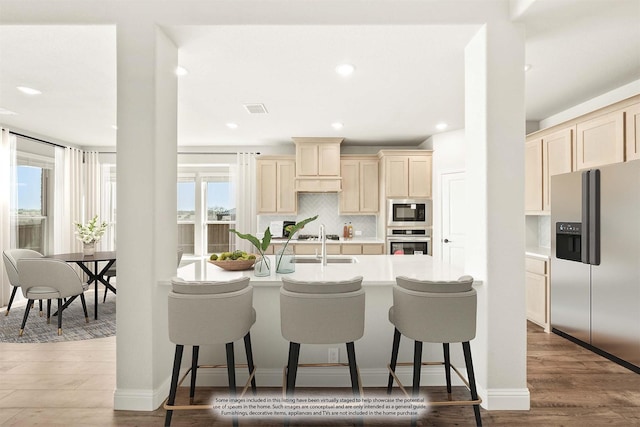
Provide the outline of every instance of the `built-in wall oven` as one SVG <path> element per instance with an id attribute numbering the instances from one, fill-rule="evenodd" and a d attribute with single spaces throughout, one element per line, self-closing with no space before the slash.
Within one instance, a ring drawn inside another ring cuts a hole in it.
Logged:
<path id="1" fill-rule="evenodd" d="M 425 229 L 397 229 L 389 228 L 387 231 L 387 254 L 396 255 L 430 255 L 431 246 L 431 240 L 429 230 Z"/>
<path id="2" fill-rule="evenodd" d="M 432 224 L 430 216 L 431 211 L 430 200 L 426 199 L 389 199 L 387 202 L 387 227 L 407 227 L 424 228 Z"/>

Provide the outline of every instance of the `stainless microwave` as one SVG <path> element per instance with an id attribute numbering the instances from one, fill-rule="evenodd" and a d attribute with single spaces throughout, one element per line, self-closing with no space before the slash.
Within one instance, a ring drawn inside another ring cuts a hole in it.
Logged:
<path id="1" fill-rule="evenodd" d="M 389 199 L 387 202 L 387 226 L 395 227 L 399 226 L 426 227 L 431 225 L 431 201 L 427 199 Z"/>

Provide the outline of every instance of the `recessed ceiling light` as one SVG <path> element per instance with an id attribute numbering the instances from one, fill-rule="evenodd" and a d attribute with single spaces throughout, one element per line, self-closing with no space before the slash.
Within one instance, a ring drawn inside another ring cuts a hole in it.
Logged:
<path id="1" fill-rule="evenodd" d="M 355 68 L 353 65 L 349 64 L 339 64 L 335 69 L 336 73 L 337 73 L 342 76 L 346 76 L 345 77 L 350 75 L 354 72 Z"/>
<path id="2" fill-rule="evenodd" d="M 17 89 L 23 93 L 29 95 L 38 95 L 42 93 L 42 92 L 36 89 L 24 86 L 18 86 Z"/>
<path id="3" fill-rule="evenodd" d="M 525 64 L 524 69 L 525 72 L 529 71 L 532 67 L 532 65 L 530 64 Z"/>
<path id="4" fill-rule="evenodd" d="M 231 123 L 227 123 L 226 126 L 231 129 L 236 129 L 238 128 L 238 124 L 230 122 Z"/>
<path id="5" fill-rule="evenodd" d="M 178 76 L 184 76 L 188 74 L 188 70 L 186 68 L 179 66 L 177 66 L 175 70 L 175 74 Z"/>
<path id="6" fill-rule="evenodd" d="M 436 129 L 439 130 L 444 130 L 449 126 L 446 123 L 442 122 L 436 125 Z"/>
<path id="7" fill-rule="evenodd" d="M 0 115 L 15 115 L 18 114 L 14 112 L 0 107 Z"/>
<path id="8" fill-rule="evenodd" d="M 330 125 L 336 130 L 339 130 L 343 128 L 343 123 L 339 122 L 335 122 Z"/>

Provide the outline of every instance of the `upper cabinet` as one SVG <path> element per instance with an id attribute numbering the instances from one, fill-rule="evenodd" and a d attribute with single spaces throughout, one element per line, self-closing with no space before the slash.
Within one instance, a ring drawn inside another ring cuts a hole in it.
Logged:
<path id="1" fill-rule="evenodd" d="M 577 123 L 576 140 L 577 170 L 587 169 L 605 165 L 624 161 L 624 115 L 623 111 L 615 111 L 587 120 Z"/>
<path id="2" fill-rule="evenodd" d="M 539 137 L 528 139 L 525 145 L 525 210 L 529 213 L 550 212 L 551 177 L 558 174 L 567 173 L 573 170 L 572 164 L 573 128 L 567 128 Z"/>
<path id="3" fill-rule="evenodd" d="M 374 156 L 350 157 L 344 156 L 340 162 L 340 167 L 342 179 L 342 191 L 340 194 L 340 214 L 377 214 L 379 207 L 378 203 L 379 199 L 378 194 L 378 159 Z"/>
<path id="4" fill-rule="evenodd" d="M 385 198 L 431 198 L 432 193 L 431 189 L 432 155 L 431 151 L 417 150 L 411 151 L 406 154 L 402 154 L 389 150 L 381 150 L 381 157 L 384 164 Z"/>
<path id="5" fill-rule="evenodd" d="M 296 147 L 296 170 L 295 187 L 296 191 L 317 191 L 322 192 L 337 191 L 341 191 L 340 162 L 340 144 L 344 138 L 293 137 Z"/>
<path id="6" fill-rule="evenodd" d="M 626 132 L 625 136 L 626 140 L 626 161 L 640 159 L 640 103 L 628 107 L 623 114 L 625 114 Z"/>
<path id="7" fill-rule="evenodd" d="M 296 165 L 294 158 L 291 156 L 264 156 L 256 160 L 257 194 L 257 214 L 297 214 L 297 196 L 294 190 L 294 184 Z"/>

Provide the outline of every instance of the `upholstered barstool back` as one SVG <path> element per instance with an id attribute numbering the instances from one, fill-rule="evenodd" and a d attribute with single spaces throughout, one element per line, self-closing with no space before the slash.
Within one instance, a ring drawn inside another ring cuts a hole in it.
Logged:
<path id="1" fill-rule="evenodd" d="M 361 285 L 363 277 L 356 277 L 349 280 L 329 282 L 322 282 L 300 281 L 282 277 L 283 285 L 280 292 L 281 330 L 284 338 L 291 342 L 303 344 L 329 344 L 353 342 L 361 338 L 364 333 L 364 317 L 365 295 Z"/>
<path id="2" fill-rule="evenodd" d="M 198 281 L 187 281 L 177 278 L 172 279 L 172 288 L 168 296 L 168 328 L 170 341 L 176 344 L 170 394 L 164 406 L 167 411 L 164 426 L 170 426 L 173 410 L 179 409 L 211 409 L 213 405 L 193 405 L 197 372 L 198 368 L 226 368 L 229 381 L 229 391 L 233 398 L 236 394 L 234 342 L 244 338 L 249 378 L 242 393 L 246 391 L 250 382 L 254 394 L 256 390 L 255 374 L 250 337 L 250 329 L 256 320 L 256 313 L 252 305 L 253 289 L 247 276 L 233 280 L 216 282 Z M 225 344 L 227 360 L 226 365 L 216 365 L 198 366 L 198 358 L 200 345 Z M 175 406 L 175 400 L 178 387 L 189 373 L 191 374 L 190 405 Z M 179 381 L 179 375 L 184 345 L 192 345 L 192 366 Z M 233 417 L 233 426 L 238 424 L 237 417 Z"/>
<path id="3" fill-rule="evenodd" d="M 189 282 L 176 278 L 172 279 L 172 290 L 169 294 L 168 302 L 169 330 L 169 338 L 174 344 L 193 345 L 224 344 L 242 339 L 249 331 L 256 319 L 256 314 L 252 304 L 253 288 L 249 284 L 249 277 L 223 282 Z"/>
<path id="4" fill-rule="evenodd" d="M 397 285 L 393 290 L 393 305 L 389 312 L 389 319 L 404 336 L 423 342 L 440 343 L 463 342 L 472 340 L 476 334 L 477 292 L 472 288 L 473 278 L 465 275 L 456 281 L 422 281 L 400 276 L 396 278 Z"/>
<path id="5" fill-rule="evenodd" d="M 448 401 L 429 401 L 430 406 L 449 405 L 473 405 L 477 425 L 481 426 L 481 419 L 479 405 L 481 401 L 477 394 L 469 340 L 476 337 L 477 292 L 472 288 L 473 280 L 472 276 L 463 276 L 454 281 L 428 281 L 399 276 L 393 289 L 393 305 L 389 311 L 389 320 L 395 326 L 391 359 L 389 367 L 388 393 L 391 393 L 394 379 L 403 391 L 407 394 L 395 373 L 396 365 L 413 365 L 413 396 L 418 397 L 420 387 L 421 365 L 443 365 L 445 369 Z M 463 401 L 452 401 L 451 396 L 451 367 L 469 387 L 472 399 Z M 444 362 L 422 362 L 422 342 L 442 343 Z M 450 362 L 450 343 L 461 343 L 463 350 L 468 379 L 468 382 Z M 397 363 L 400 340 L 402 335 L 414 340 L 414 363 Z M 417 419 L 413 416 L 412 425 L 416 425 Z"/>

